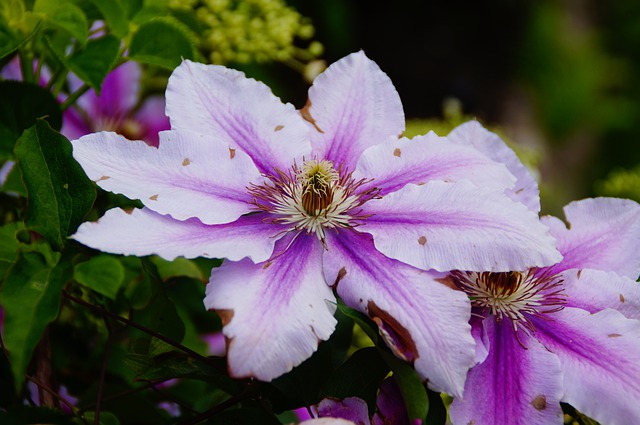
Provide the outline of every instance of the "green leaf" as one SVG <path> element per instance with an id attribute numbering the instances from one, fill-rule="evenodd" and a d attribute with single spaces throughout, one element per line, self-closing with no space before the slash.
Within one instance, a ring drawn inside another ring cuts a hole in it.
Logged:
<path id="1" fill-rule="evenodd" d="M 48 323 L 54 320 L 57 316 L 60 302 L 60 293 L 69 276 L 69 269 L 66 263 L 62 263 L 58 266 L 52 268 L 46 257 L 39 253 L 33 252 L 22 252 L 14 265 L 9 271 L 0 292 L 0 302 L 5 310 L 4 335 L 4 343 L 9 353 L 16 386 L 18 390 L 22 385 L 28 364 L 32 353 Z M 60 255 L 49 254 L 59 259 Z"/>
<path id="2" fill-rule="evenodd" d="M 338 368 L 323 387 L 321 393 L 325 397 L 333 397 L 341 399 L 354 396 L 361 398 L 366 401 L 372 411 L 375 405 L 377 392 L 379 385 L 389 372 L 390 369 L 375 347 L 367 347 L 357 351 L 342 365 Z"/>
<path id="3" fill-rule="evenodd" d="M 0 280 L 16 259 L 18 255 L 18 241 L 15 234 L 23 227 L 21 223 L 10 223 L 0 227 Z"/>
<path id="4" fill-rule="evenodd" d="M 76 5 L 70 2 L 62 0 L 37 0 L 34 6 L 34 12 L 43 15 L 46 23 L 48 26 L 61 29 L 67 32 L 77 39 L 78 42 L 82 45 L 86 44 L 88 37 L 88 24 L 87 19 L 83 11 Z"/>
<path id="5" fill-rule="evenodd" d="M 336 304 L 337 308 L 340 312 L 354 320 L 367 335 L 372 341 L 375 345 L 377 343 L 378 337 L 377 327 L 373 321 L 369 317 L 362 313 L 358 311 L 346 306 L 341 300 Z"/>
<path id="6" fill-rule="evenodd" d="M 119 259 L 113 256 L 105 254 L 101 254 L 85 262 L 80 263 L 75 266 L 74 273 L 74 279 L 78 282 L 111 299 L 115 300 L 120 289 L 124 282 L 125 270 Z"/>
<path id="7" fill-rule="evenodd" d="M 142 24 L 133 36 L 129 49 L 129 54 L 130 58 L 138 62 L 151 64 L 161 66 L 169 69 L 173 69 L 178 66 L 183 58 L 190 59 L 194 57 L 196 49 L 194 38 L 192 34 L 188 28 L 177 20 L 169 17 L 153 19 Z"/>
<path id="8" fill-rule="evenodd" d="M 13 52 L 33 37 L 41 24 L 42 20 L 36 17 L 30 12 L 25 12 L 23 3 L 18 0 L 0 2 L 0 59 L 1 59 Z M 21 29 L 19 32 L 14 31 L 8 22 L 18 22 Z M 4 16 L 6 20 L 2 19 Z"/>
<path id="9" fill-rule="evenodd" d="M 183 257 L 179 257 L 172 261 L 165 260 L 158 256 L 154 256 L 150 258 L 152 262 L 157 268 L 158 273 L 162 280 L 165 281 L 171 278 L 178 277 L 188 277 L 196 279 L 205 283 L 208 277 L 208 276 L 205 277 L 197 264 L 193 261 Z"/>
<path id="10" fill-rule="evenodd" d="M 35 84 L 16 81 L 0 81 L 0 158 L 9 158 L 14 148 L 15 142 L 25 129 L 33 126 L 38 118 L 45 117 L 51 126 L 57 130 L 61 129 L 62 121 L 62 113 L 58 104 L 50 92 Z"/>
<path id="11" fill-rule="evenodd" d="M 119 425 L 120 423 L 119 419 L 112 413 L 104 411 L 100 411 L 99 418 L 99 425 Z M 94 425 L 96 415 L 94 411 L 89 412 L 85 412 L 84 417 L 87 422 Z"/>
<path id="12" fill-rule="evenodd" d="M 55 250 L 62 250 L 66 237 L 75 231 L 92 205 L 96 195 L 95 188 L 78 163 L 72 158 L 72 146 L 65 137 L 51 129 L 45 121 L 38 119 L 35 125 L 24 132 L 17 142 L 14 150 L 28 194 L 28 205 L 26 217 L 27 226 L 38 232 L 47 239 Z"/>
<path id="13" fill-rule="evenodd" d="M 100 95 L 101 84 L 109 71 L 110 71 L 118 56 L 120 43 L 119 39 L 113 36 L 108 35 L 97 39 L 92 39 L 86 44 L 85 48 L 77 52 L 65 61 L 69 69 L 74 73 L 83 81 L 88 84 Z"/>
<path id="14" fill-rule="evenodd" d="M 107 1 L 101 0 L 90 0 L 93 5 L 98 9 L 104 18 L 113 35 L 119 38 L 123 38 L 129 31 L 129 24 L 126 16 L 127 12 L 123 6 L 121 0 L 111 0 Z"/>
<path id="15" fill-rule="evenodd" d="M 380 353 L 393 372 L 393 376 L 400 388 L 407 410 L 410 421 L 417 419 L 425 420 L 429 410 L 429 398 L 423 383 L 414 369 L 407 363 L 399 359 L 387 351 L 381 349 Z"/>

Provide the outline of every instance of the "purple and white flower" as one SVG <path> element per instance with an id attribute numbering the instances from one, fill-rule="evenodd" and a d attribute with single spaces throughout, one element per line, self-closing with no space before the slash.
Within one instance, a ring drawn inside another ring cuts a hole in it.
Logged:
<path id="1" fill-rule="evenodd" d="M 135 140 L 142 140 L 153 146 L 158 146 L 158 132 L 170 129 L 169 119 L 164 115 L 165 101 L 162 96 L 148 96 L 141 103 L 141 92 L 142 70 L 139 64 L 131 61 L 124 63 L 111 71 L 105 78 L 99 96 L 94 90 L 90 90 L 78 98 L 76 105 L 64 111 L 63 124 L 61 133 L 70 139 L 76 139 L 84 135 L 99 131 L 113 131 Z M 82 86 L 82 82 L 75 75 L 70 74 L 68 79 L 71 90 L 75 91 Z"/>
<path id="2" fill-rule="evenodd" d="M 432 387 L 460 396 L 467 371 L 474 361 L 474 343 L 469 327 L 470 303 L 465 294 L 441 284 L 427 270 L 505 271 L 552 264 L 561 259 L 552 237 L 533 211 L 505 195 L 518 180 L 505 167 L 473 148 L 430 134 L 410 140 L 398 136 L 404 131 L 404 116 L 400 99 L 389 78 L 361 51 L 336 62 L 317 78 L 310 90 L 308 105 L 300 111 L 276 98 L 267 86 L 229 68 L 185 61 L 172 73 L 167 90 L 167 112 L 173 129 L 161 133 L 158 148 L 105 131 L 74 140 L 74 157 L 102 188 L 141 200 L 146 208 L 130 211 L 110 210 L 96 223 L 84 223 L 73 237 L 80 242 L 105 251 L 133 255 L 157 254 L 169 260 L 178 257 L 224 257 L 227 261 L 212 271 L 204 303 L 221 315 L 228 344 L 228 363 L 231 376 L 270 380 L 292 369 L 314 353 L 320 340 L 328 339 L 335 327 L 333 286 L 347 305 L 368 314 L 379 324 L 384 338 L 397 355 L 411 362 Z"/>
<path id="3" fill-rule="evenodd" d="M 640 205 L 630 200 L 607 198 L 596 198 L 570 203 L 564 210 L 570 228 L 554 216 L 541 219 L 550 228 L 565 259 L 552 266 L 500 273 L 457 271 L 451 273 L 451 280 L 469 295 L 473 305 L 472 332 L 477 343 L 477 365 L 469 371 L 463 395 L 451 404 L 450 413 L 454 425 L 472 423 L 476 425 L 563 424 L 560 402 L 564 402 L 606 425 L 640 423 L 640 320 L 640 285 L 635 281 L 640 273 Z M 468 123 L 455 130 L 455 138 L 467 141 L 490 136 L 476 123 Z"/>

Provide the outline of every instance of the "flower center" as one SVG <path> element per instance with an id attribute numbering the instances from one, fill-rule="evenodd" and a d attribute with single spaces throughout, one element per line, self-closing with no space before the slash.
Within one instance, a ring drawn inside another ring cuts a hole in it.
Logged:
<path id="1" fill-rule="evenodd" d="M 357 181 L 353 179 L 352 174 L 341 167 L 336 168 L 330 160 L 303 160 L 301 167 L 295 164 L 287 171 L 277 170 L 275 175 L 266 175 L 266 182 L 259 185 L 251 185 L 248 189 L 253 198 L 252 202 L 258 209 L 269 213 L 269 222 L 288 225 L 290 230 L 315 234 L 321 242 L 325 243 L 325 229 L 352 228 L 362 224 L 370 216 L 362 213 L 361 206 L 367 201 L 378 197 L 379 189 L 362 187 L 371 180 L 362 179 Z"/>
<path id="2" fill-rule="evenodd" d="M 566 297 L 562 292 L 562 279 L 557 275 L 551 275 L 534 269 L 524 272 L 505 272 L 501 273 L 483 272 L 484 273 L 454 271 L 451 275 L 456 285 L 468 294 L 473 306 L 482 311 L 494 315 L 499 323 L 506 318 L 512 321 L 515 330 L 523 328 L 533 333 L 535 329 L 528 317 L 532 316 L 539 317 L 561 310 L 566 302 Z"/>

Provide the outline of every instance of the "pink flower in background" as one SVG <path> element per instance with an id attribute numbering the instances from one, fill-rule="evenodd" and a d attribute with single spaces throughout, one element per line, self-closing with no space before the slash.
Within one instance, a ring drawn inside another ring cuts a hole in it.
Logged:
<path id="1" fill-rule="evenodd" d="M 111 132 L 94 133 L 74 141 L 74 157 L 102 188 L 141 200 L 146 208 L 130 211 L 110 210 L 96 223 L 84 223 L 73 238 L 91 247 L 121 254 L 227 258 L 221 267 L 213 269 L 204 304 L 223 318 L 230 375 L 270 380 L 287 372 L 310 356 L 333 332 L 335 303 L 332 286 L 348 306 L 369 314 L 378 324 L 385 340 L 396 355 L 414 364 L 418 372 L 434 388 L 460 396 L 468 368 L 473 365 L 474 345 L 469 326 L 470 305 L 465 293 L 444 286 L 425 270 L 451 270 L 504 271 L 552 264 L 560 259 L 553 239 L 532 210 L 504 195 L 518 180 L 508 170 L 473 147 L 455 143 L 431 133 L 411 140 L 399 137 L 405 127 L 401 101 L 389 78 L 360 51 L 335 63 L 316 79 L 309 92 L 309 104 L 300 112 L 276 98 L 266 86 L 233 69 L 184 61 L 172 74 L 167 90 L 167 112 L 171 120 L 172 131 L 161 132 L 158 149 Z"/>
<path id="2" fill-rule="evenodd" d="M 110 72 L 106 77 L 101 88 L 101 93 L 98 97 L 95 91 L 90 90 L 79 98 L 75 106 L 68 109 L 64 112 L 63 123 L 61 133 L 71 140 L 76 139 L 84 135 L 99 131 L 114 131 L 124 135 L 131 139 L 144 141 L 153 146 L 158 146 L 158 132 L 170 128 L 169 120 L 165 114 L 165 107 L 164 96 L 149 96 L 141 103 L 141 92 L 142 70 L 139 64 L 135 62 L 126 62 Z M 82 86 L 82 82 L 73 75 L 69 75 L 70 88 L 73 92 Z"/>
<path id="3" fill-rule="evenodd" d="M 560 402 L 564 402 L 604 424 L 619 425 L 640 423 L 640 320 L 640 285 L 635 281 L 640 273 L 640 205 L 630 200 L 607 198 L 595 198 L 571 203 L 564 208 L 569 227 L 555 217 L 542 217 L 557 241 L 563 260 L 552 266 L 502 273 L 452 272 L 452 281 L 469 295 L 473 306 L 472 333 L 476 339 L 478 365 L 470 370 L 462 397 L 455 399 L 449 411 L 454 425 L 488 425 L 563 424 Z M 454 139 L 471 143 L 498 137 L 483 129 L 476 122 L 454 129 Z M 533 199 L 537 196 L 537 187 L 530 186 L 517 196 Z"/>

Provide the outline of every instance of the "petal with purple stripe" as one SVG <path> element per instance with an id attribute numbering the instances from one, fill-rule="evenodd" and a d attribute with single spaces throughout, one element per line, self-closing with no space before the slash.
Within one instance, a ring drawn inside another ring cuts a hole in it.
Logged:
<path id="1" fill-rule="evenodd" d="M 139 199 L 149 208 L 161 214 L 168 214 L 179 220 L 196 217 L 206 224 L 219 224 L 233 221 L 252 210 L 250 203 L 252 199 L 245 188 L 251 183 L 262 182 L 262 177 L 248 156 L 242 152 L 230 150 L 228 145 L 209 136 L 181 131 L 169 131 L 161 133 L 161 145 L 156 149 L 141 141 L 130 141 L 122 136 L 105 132 L 88 135 L 73 142 L 73 154 L 90 178 L 105 190 L 123 194 L 132 199 Z"/>
<path id="2" fill-rule="evenodd" d="M 294 159 L 300 161 L 302 157 L 310 154 L 309 129 L 292 104 L 283 104 L 271 91 L 269 87 L 252 79 L 246 78 L 244 73 L 221 66 L 200 64 L 185 60 L 171 75 L 166 91 L 167 111 L 173 129 L 183 129 L 206 134 L 236 149 L 241 149 L 251 157 L 260 171 L 272 175 L 275 168 L 286 171 L 292 166 Z"/>
<path id="3" fill-rule="evenodd" d="M 116 208 L 108 211 L 96 222 L 84 222 L 72 238 L 87 246 L 104 251 L 118 254 L 142 256 L 156 254 L 168 260 L 181 256 L 192 258 L 198 257 L 240 259 L 248 256 L 255 262 L 263 261 L 270 257 L 275 243 L 274 236 L 284 230 L 279 226 L 263 223 L 264 216 L 260 214 L 244 216 L 232 223 L 220 225 L 206 225 L 195 219 L 180 221 L 154 212 L 148 209 L 135 209 L 129 212 Z"/>
<path id="4" fill-rule="evenodd" d="M 463 397 L 454 400 L 449 411 L 453 424 L 496 425 L 560 425 L 564 422 L 559 402 L 562 394 L 562 373 L 558 359 L 535 340 L 524 332 L 516 332 L 509 321 L 497 323 L 492 315 L 483 321 L 484 330 L 489 348 L 489 354 L 484 362 L 476 366 L 469 372 L 465 386 Z"/>
<path id="5" fill-rule="evenodd" d="M 544 320 L 534 319 L 538 339 L 545 347 L 559 358 L 564 376 L 564 395 L 561 399 L 601 423 L 609 425 L 624 425 L 640 423 L 640 338 L 640 321 L 626 318 L 620 313 L 611 309 L 604 310 L 595 314 L 579 309 L 567 307 L 553 315 L 553 320 Z"/>
<path id="6" fill-rule="evenodd" d="M 636 280 L 640 273 L 640 204 L 630 200 L 614 198 L 591 198 L 567 204 L 564 210 L 567 221 L 571 225 L 569 230 L 559 219 L 552 217 L 542 217 L 543 222 L 547 223 L 558 242 L 558 248 L 564 257 L 563 261 L 552 268 L 554 274 L 571 268 L 582 269 L 586 268 L 613 271 Z"/>
<path id="7" fill-rule="evenodd" d="M 417 136 L 410 140 L 406 138 L 390 138 L 387 142 L 368 148 L 361 156 L 354 174 L 356 178 L 373 179 L 367 184 L 380 188 L 383 195 L 400 189 L 409 183 L 422 184 L 430 180 L 457 181 L 463 179 L 467 179 L 480 186 L 503 191 L 513 186 L 516 180 L 503 164 L 497 163 L 472 147 L 452 143 L 430 131 L 426 136 Z"/>
<path id="8" fill-rule="evenodd" d="M 409 185 L 378 200 L 371 200 L 363 206 L 363 214 L 373 214 L 359 230 L 373 234 L 376 248 L 386 255 L 417 267 L 441 271 L 454 270 L 502 271 L 523 270 L 529 267 L 550 265 L 560 260 L 561 256 L 555 248 L 555 242 L 544 225 L 540 223 L 537 215 L 522 204 L 513 201 L 501 192 L 476 186 L 465 180 L 452 183 L 432 181 L 422 186 Z"/>
<path id="9" fill-rule="evenodd" d="M 422 378 L 427 379 L 434 388 L 458 395 L 462 392 L 466 371 L 474 364 L 474 344 L 469 325 L 470 305 L 467 296 L 462 292 L 454 290 L 437 281 L 428 273 L 384 256 L 375 249 L 370 235 L 345 230 L 339 233 L 329 232 L 327 242 L 328 248 L 324 256 L 324 269 L 327 282 L 336 282 L 338 294 L 348 306 L 367 314 L 376 321 L 387 344 L 397 356 L 412 363 Z"/>
<path id="10" fill-rule="evenodd" d="M 537 213 L 540 211 L 540 201 L 538 184 L 529 171 L 522 163 L 512 149 L 506 145 L 504 141 L 496 134 L 485 129 L 481 124 L 476 121 L 470 121 L 455 128 L 446 138 L 456 143 L 468 146 L 472 146 L 493 160 L 505 165 L 509 170 L 517 179 L 516 185 L 508 190 L 507 193 L 511 198 L 526 205 L 529 209 Z"/>
<path id="11" fill-rule="evenodd" d="M 225 262 L 221 267 L 213 269 L 204 302 L 207 308 L 218 311 L 224 322 L 223 332 L 229 341 L 227 355 L 230 374 L 235 378 L 252 377 L 269 381 L 287 372 L 311 356 L 317 348 L 319 342 L 328 339 L 334 330 L 336 322 L 333 316 L 335 309 L 335 297 L 325 282 L 322 273 L 322 244 L 313 236 L 300 235 L 291 243 L 287 237 L 278 241 L 273 259 L 264 263 L 254 264 L 247 260 L 236 262 Z"/>
<path id="12" fill-rule="evenodd" d="M 629 278 L 616 273 L 590 269 L 579 270 L 571 269 L 561 273 L 564 291 L 567 296 L 567 306 L 579 308 L 594 313 L 609 308 L 617 310 L 628 318 L 640 319 L 640 284 Z"/>
<path id="13" fill-rule="evenodd" d="M 309 103 L 302 111 L 302 115 L 313 124 L 312 141 L 314 152 L 320 158 L 331 160 L 338 166 L 342 165 L 350 170 L 354 170 L 359 157 L 366 148 L 385 141 L 390 136 L 399 137 L 404 130 L 404 114 L 400 98 L 388 76 L 361 51 L 347 56 L 333 64 L 317 77 L 309 91 Z"/>

